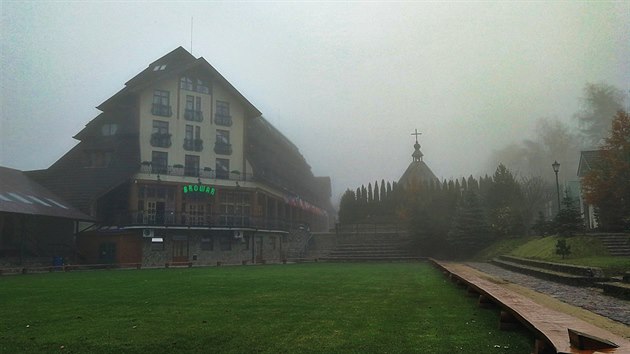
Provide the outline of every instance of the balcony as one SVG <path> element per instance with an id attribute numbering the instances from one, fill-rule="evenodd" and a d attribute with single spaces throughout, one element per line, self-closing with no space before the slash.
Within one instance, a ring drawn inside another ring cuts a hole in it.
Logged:
<path id="1" fill-rule="evenodd" d="M 201 139 L 185 139 L 184 142 L 183 148 L 188 151 L 196 151 L 198 152 L 203 150 L 203 140 Z"/>
<path id="2" fill-rule="evenodd" d="M 232 151 L 231 144 L 227 143 L 220 142 L 216 141 L 214 148 L 214 152 L 217 154 L 226 155 L 231 155 Z"/>
<path id="3" fill-rule="evenodd" d="M 184 174 L 185 176 L 194 177 L 200 177 L 200 169 L 196 166 L 185 166 L 184 169 Z"/>
<path id="4" fill-rule="evenodd" d="M 157 103 L 153 103 L 152 106 L 151 113 L 154 115 L 158 116 L 171 117 L 172 115 L 172 110 L 170 105 L 166 105 Z"/>
<path id="5" fill-rule="evenodd" d="M 227 115 L 223 115 L 217 114 L 215 116 L 215 122 L 217 125 L 226 126 L 232 126 L 232 121 L 231 116 Z"/>
<path id="6" fill-rule="evenodd" d="M 140 226 L 145 225 L 148 227 L 153 226 L 190 227 L 188 226 L 209 227 L 237 227 L 286 230 L 299 227 L 304 224 L 304 220 L 293 220 L 282 218 L 272 218 L 254 217 L 246 215 L 221 214 L 215 215 L 208 213 L 191 215 L 187 213 L 167 210 L 160 212 L 136 211 L 121 215 L 117 219 L 122 225 L 131 226 Z"/>
<path id="7" fill-rule="evenodd" d="M 171 134 L 165 133 L 153 133 L 151 136 L 150 144 L 155 147 L 169 148 L 171 145 Z"/>
<path id="8" fill-rule="evenodd" d="M 203 179 L 218 179 L 234 181 L 254 181 L 254 177 L 253 174 L 249 174 L 236 173 L 236 171 L 231 172 L 221 171 L 215 171 L 207 167 L 198 169 L 192 168 L 187 168 L 181 165 L 163 165 L 147 162 L 141 164 L 140 172 L 144 174 L 157 174 L 169 176 L 190 176 L 199 177 Z"/>
<path id="9" fill-rule="evenodd" d="M 203 120 L 203 115 L 202 111 L 187 109 L 185 109 L 184 116 L 185 120 L 191 121 L 202 122 Z"/>

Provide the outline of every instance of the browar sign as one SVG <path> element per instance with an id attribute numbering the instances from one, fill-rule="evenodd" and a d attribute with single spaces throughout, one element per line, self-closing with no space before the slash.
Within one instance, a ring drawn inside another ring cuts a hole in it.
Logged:
<path id="1" fill-rule="evenodd" d="M 195 193 L 205 193 L 210 195 L 213 196 L 216 194 L 216 188 L 205 185 L 199 184 L 188 184 L 190 185 L 185 185 L 183 186 L 183 190 L 184 194 Z"/>

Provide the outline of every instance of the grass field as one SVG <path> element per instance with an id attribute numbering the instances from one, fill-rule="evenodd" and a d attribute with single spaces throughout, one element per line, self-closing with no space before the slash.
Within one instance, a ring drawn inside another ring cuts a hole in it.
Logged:
<path id="1" fill-rule="evenodd" d="M 555 253 L 557 240 L 562 237 L 554 236 L 549 236 L 545 237 L 530 237 L 515 238 L 500 240 L 478 253 L 474 258 L 478 261 L 487 261 L 497 256 L 507 254 L 525 258 L 529 258 L 552 262 L 565 263 L 586 266 L 599 267 L 609 276 L 621 275 L 630 270 L 630 258 L 626 257 L 616 257 L 610 256 L 606 248 L 598 238 L 590 236 L 577 236 L 566 238 L 568 246 L 571 246 L 571 254 L 564 259 Z"/>
<path id="2" fill-rule="evenodd" d="M 524 331 L 498 332 L 498 310 L 478 309 L 475 298 L 466 297 L 464 289 L 458 288 L 426 263 L 336 264 L 310 264 L 205 268 L 74 272 L 0 277 L 0 353 L 70 352 L 75 353 L 168 353 L 191 352 L 218 353 L 450 353 L 530 353 L 534 340 Z"/>

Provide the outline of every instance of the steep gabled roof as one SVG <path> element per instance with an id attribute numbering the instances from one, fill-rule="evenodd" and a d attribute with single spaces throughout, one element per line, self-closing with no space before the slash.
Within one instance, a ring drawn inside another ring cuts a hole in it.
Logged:
<path id="1" fill-rule="evenodd" d="M 67 202 L 31 179 L 21 171 L 0 166 L 0 212 L 24 214 L 43 216 L 49 216 L 75 220 L 93 220 L 91 217 L 75 209 Z"/>
<path id="2" fill-rule="evenodd" d="M 133 135 L 123 136 L 118 135 L 98 141 L 91 139 L 79 143 L 46 170 L 30 171 L 25 173 L 30 177 L 61 196 L 73 206 L 87 214 L 92 215 L 92 206 L 98 198 L 112 189 L 129 180 L 131 176 L 138 171 L 140 162 L 139 145 L 137 137 Z M 106 151 L 111 154 L 111 161 L 106 167 L 100 168 L 85 167 L 86 152 L 94 148 L 100 151 Z"/>
<path id="3" fill-rule="evenodd" d="M 419 183 L 428 182 L 432 180 L 437 181 L 439 180 L 424 161 L 413 161 L 408 167 L 404 173 L 399 180 L 398 184 L 402 186 L 407 186 L 414 183 Z"/>
<path id="4" fill-rule="evenodd" d="M 578 177 L 582 177 L 586 175 L 591 169 L 596 168 L 601 162 L 601 150 L 591 150 L 589 151 L 581 151 L 581 153 L 577 173 Z"/>
<path id="5" fill-rule="evenodd" d="M 197 59 L 181 46 L 153 62 L 145 69 L 125 83 L 125 87 L 113 96 L 98 106 L 96 108 L 102 111 L 119 102 L 127 96 L 136 93 L 145 88 L 159 81 L 172 77 L 178 76 L 190 70 L 197 69 L 204 71 L 213 79 L 217 81 L 227 88 L 227 90 L 241 101 L 245 107 L 249 118 L 260 116 L 262 113 L 250 102 L 224 77 L 211 65 L 202 57 Z"/>

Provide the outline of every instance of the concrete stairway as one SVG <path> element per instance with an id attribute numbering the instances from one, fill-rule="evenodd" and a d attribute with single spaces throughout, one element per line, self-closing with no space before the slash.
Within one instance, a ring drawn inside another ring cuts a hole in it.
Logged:
<path id="1" fill-rule="evenodd" d="M 418 259 L 410 246 L 410 241 L 406 234 L 402 234 L 397 232 L 377 232 L 379 233 L 361 234 L 338 234 L 336 247 L 320 260 L 331 261 L 409 261 Z"/>
<path id="2" fill-rule="evenodd" d="M 630 234 L 594 234 L 593 236 L 599 238 L 606 247 L 610 254 L 613 256 L 630 257 Z"/>

